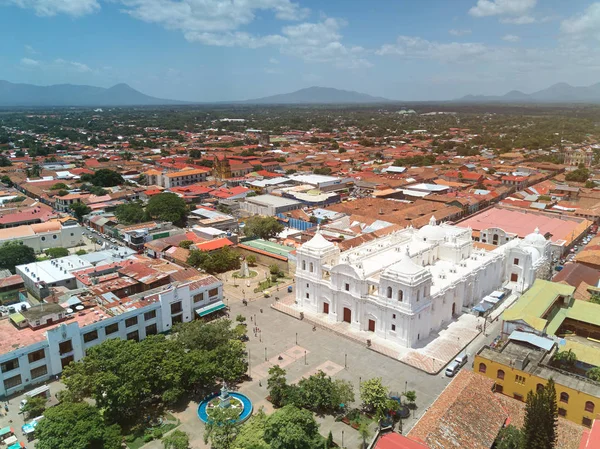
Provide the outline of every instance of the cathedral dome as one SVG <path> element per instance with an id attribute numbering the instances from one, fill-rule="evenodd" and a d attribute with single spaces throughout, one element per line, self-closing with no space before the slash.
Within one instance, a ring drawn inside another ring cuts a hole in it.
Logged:
<path id="1" fill-rule="evenodd" d="M 320 231 L 318 230 L 313 238 L 307 242 L 302 245 L 302 249 L 307 249 L 319 251 L 323 251 L 331 248 L 335 246 L 333 243 L 324 238 Z"/>
<path id="2" fill-rule="evenodd" d="M 530 254 L 532 259 L 532 263 L 534 263 L 541 258 L 541 254 L 540 253 L 536 248 L 531 247 L 527 247 L 523 249 Z"/>
<path id="3" fill-rule="evenodd" d="M 527 244 L 534 245 L 545 245 L 547 241 L 544 237 L 540 232 L 539 228 L 536 228 L 534 232 L 529 234 L 524 238 L 524 242 Z"/>
<path id="4" fill-rule="evenodd" d="M 440 227 L 436 225 L 436 220 L 433 215 L 430 220 L 429 224 L 423 227 L 417 231 L 417 235 L 421 240 L 432 241 L 437 241 L 444 240 L 446 234 L 444 230 Z"/>
<path id="5" fill-rule="evenodd" d="M 429 271 L 425 268 L 413 262 L 409 254 L 407 247 L 400 260 L 388 267 L 384 272 L 384 274 L 401 280 L 402 281 L 409 283 L 416 279 L 429 274 Z"/>

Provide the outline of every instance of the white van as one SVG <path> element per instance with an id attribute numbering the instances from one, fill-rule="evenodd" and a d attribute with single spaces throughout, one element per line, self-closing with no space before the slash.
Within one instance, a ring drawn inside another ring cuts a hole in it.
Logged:
<path id="1" fill-rule="evenodd" d="M 448 366 L 446 369 L 445 374 L 448 377 L 453 377 L 460 369 L 463 366 L 467 363 L 468 357 L 466 353 L 458 355 Z"/>

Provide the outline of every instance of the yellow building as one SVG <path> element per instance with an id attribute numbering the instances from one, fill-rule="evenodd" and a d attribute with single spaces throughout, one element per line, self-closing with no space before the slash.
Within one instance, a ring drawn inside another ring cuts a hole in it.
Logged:
<path id="1" fill-rule="evenodd" d="M 551 339 L 524 332 L 515 331 L 510 336 L 507 343 L 499 347 L 493 348 L 486 346 L 475 356 L 473 370 L 495 381 L 495 391 L 525 402 L 528 393 L 544 386 L 551 377 L 556 385 L 558 411 L 559 415 L 577 424 L 591 427 L 596 413 L 600 412 L 600 383 L 592 381 L 580 374 L 568 372 L 551 365 L 552 356 L 558 349 L 556 343 Z"/>

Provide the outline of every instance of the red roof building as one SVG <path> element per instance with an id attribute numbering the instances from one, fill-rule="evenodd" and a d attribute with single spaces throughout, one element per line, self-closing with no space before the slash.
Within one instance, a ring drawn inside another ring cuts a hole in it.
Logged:
<path id="1" fill-rule="evenodd" d="M 417 442 L 397 433 L 392 432 L 386 434 L 379 437 L 375 444 L 374 449 L 430 449 L 425 445 Z"/>

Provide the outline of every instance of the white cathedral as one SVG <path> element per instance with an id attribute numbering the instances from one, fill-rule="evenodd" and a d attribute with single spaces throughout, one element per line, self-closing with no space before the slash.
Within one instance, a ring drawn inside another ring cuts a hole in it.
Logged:
<path id="1" fill-rule="evenodd" d="M 514 290 L 525 291 L 537 277 L 549 276 L 551 255 L 550 244 L 537 230 L 523 239 L 515 239 L 491 251 L 474 248 L 471 229 L 445 224 L 437 225 L 433 216 L 429 224 L 418 230 L 410 227 L 342 252 L 335 244 L 325 239 L 319 230 L 310 241 L 302 245 L 297 252 L 296 285 L 296 308 L 332 322 L 347 322 L 353 330 L 372 331 L 378 336 L 408 348 L 446 325 L 454 318 L 475 305 L 486 295 L 507 284 Z"/>

